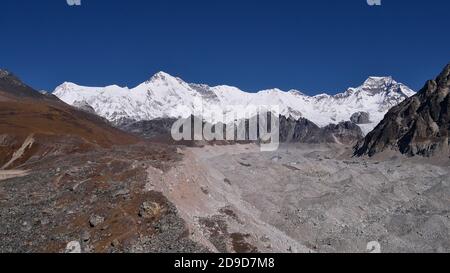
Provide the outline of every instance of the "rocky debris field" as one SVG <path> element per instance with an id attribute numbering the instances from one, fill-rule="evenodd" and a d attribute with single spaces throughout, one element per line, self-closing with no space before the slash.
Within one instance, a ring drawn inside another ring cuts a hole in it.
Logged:
<path id="1" fill-rule="evenodd" d="M 395 156 L 381 161 L 349 157 L 351 147 L 324 145 L 285 145 L 277 152 L 261 153 L 256 145 L 234 145 L 229 146 L 206 146 L 202 148 L 189 148 L 184 150 L 184 160 L 165 175 L 169 182 L 165 183 L 162 190 L 179 209 L 182 216 L 190 226 L 193 239 L 213 251 L 226 252 L 367 252 L 368 243 L 374 241 L 380 244 L 383 252 L 450 252 L 450 186 L 449 165 L 430 165 L 426 160 Z"/>
<path id="2" fill-rule="evenodd" d="M 300 144 L 282 145 L 277 152 L 261 153 L 256 144 L 208 145 L 201 147 L 168 146 L 154 143 L 144 143 L 69 155 L 65 157 L 55 156 L 21 166 L 21 171 L 4 171 L 0 185 L 0 252 L 237 252 L 241 253 L 274 252 L 367 252 L 368 242 L 379 242 L 382 252 L 450 252 L 450 183 L 448 163 L 432 164 L 425 159 L 395 156 L 381 160 L 350 157 L 352 148 L 340 145 L 312 145 Z"/>
<path id="3" fill-rule="evenodd" d="M 25 173 L 16 172 L 16 177 L 0 181 L 0 252 L 65 252 L 67 247 L 76 251 L 79 244 L 81 252 L 202 252 L 208 250 L 188 239 L 189 233 L 184 221 L 179 217 L 176 207 L 160 192 L 144 190 L 147 179 L 147 168 L 151 167 L 161 173 L 171 168 L 180 158 L 173 148 L 151 144 L 143 144 L 95 151 L 83 154 L 74 154 L 64 157 L 49 158 L 33 165 L 20 166 L 29 170 Z"/>

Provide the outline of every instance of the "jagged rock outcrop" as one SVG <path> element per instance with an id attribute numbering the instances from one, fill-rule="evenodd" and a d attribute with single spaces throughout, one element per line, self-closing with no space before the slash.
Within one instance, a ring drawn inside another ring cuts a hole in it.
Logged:
<path id="1" fill-rule="evenodd" d="M 354 123 L 355 124 L 370 124 L 371 122 L 370 117 L 370 113 L 366 112 L 356 112 L 351 116 L 350 121 Z"/>
<path id="2" fill-rule="evenodd" d="M 429 80 L 419 93 L 403 102 L 389 111 L 382 122 L 361 142 L 355 148 L 355 155 L 360 156 L 367 155 L 371 156 L 389 149 L 397 150 L 404 154 L 411 156 L 418 155 L 429 157 L 435 155 L 443 155 L 447 157 L 449 154 L 450 110 L 450 63 L 439 76 L 434 80 Z"/>
<path id="3" fill-rule="evenodd" d="M 280 142 L 285 143 L 328 143 L 349 144 L 353 144 L 363 138 L 363 133 L 360 127 L 351 122 L 343 122 L 336 124 L 331 124 L 322 128 L 310 121 L 304 118 L 296 119 L 280 116 Z"/>
<path id="4" fill-rule="evenodd" d="M 321 128 L 312 122 L 303 118 L 297 119 L 281 117 L 280 120 L 280 141 L 284 143 L 291 142 L 315 143 L 319 142 Z"/>
<path id="5" fill-rule="evenodd" d="M 348 122 L 342 122 L 338 124 L 331 124 L 323 128 L 321 134 L 324 138 L 327 143 L 349 144 L 353 144 L 362 139 L 364 135 L 360 127 L 354 123 L 346 121 Z"/>

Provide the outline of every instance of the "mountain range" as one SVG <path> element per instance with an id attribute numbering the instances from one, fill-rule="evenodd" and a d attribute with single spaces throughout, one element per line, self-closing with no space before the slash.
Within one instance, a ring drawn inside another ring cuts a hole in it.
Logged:
<path id="1" fill-rule="evenodd" d="M 262 153 L 254 142 L 247 145 L 208 145 L 204 143 L 163 143 L 138 137 L 167 133 L 175 119 L 166 117 L 137 121 L 131 120 L 126 98 L 147 94 L 139 109 L 162 109 L 168 106 L 154 104 L 157 99 L 180 105 L 180 109 L 191 107 L 180 97 L 194 97 L 221 105 L 235 93 L 222 94 L 213 87 L 186 84 L 187 89 L 181 90 L 169 83 L 174 79 L 182 85 L 179 79 L 159 74 L 139 90 L 110 87 L 102 92 L 105 114 L 101 116 L 96 100 L 98 89 L 72 91 L 73 96 L 85 92 L 92 100 L 74 98 L 72 107 L 54 95 L 36 91 L 9 72 L 0 70 L 0 213 L 0 252 L 71 252 L 73 244 L 79 245 L 79 252 L 137 252 L 141 253 L 178 252 L 297 252 L 364 251 L 366 243 L 376 238 L 391 238 L 394 243 L 386 245 L 385 251 L 445 251 L 449 250 L 448 185 L 450 118 L 450 65 L 434 80 L 430 80 L 416 95 L 390 78 L 370 78 L 364 85 L 335 96 L 324 95 L 309 97 L 298 92 L 266 91 L 253 94 L 243 92 L 241 103 L 272 102 L 263 96 L 271 93 L 274 98 L 304 98 L 314 102 L 305 105 L 306 110 L 328 113 L 333 111 L 324 107 L 315 109 L 320 100 L 327 101 L 330 108 L 347 111 L 346 116 L 332 124 L 320 126 L 303 116 L 308 111 L 288 109 L 289 101 L 281 105 L 290 111 L 280 117 L 280 140 L 284 142 L 300 142 L 308 144 L 290 145 L 284 150 Z M 111 100 L 116 110 L 121 108 L 113 103 L 123 103 L 128 115 L 110 120 L 119 124 L 128 133 L 114 127 L 107 121 Z M 376 128 L 364 137 L 360 125 L 372 126 L 376 116 L 372 110 L 388 112 Z M 399 154 L 430 156 L 439 152 L 445 154 L 436 161 L 425 158 L 404 159 Z M 367 159 L 352 158 L 351 148 L 356 138 L 359 142 L 355 148 L 357 156 L 382 154 L 381 158 Z M 383 151 L 395 149 L 395 156 L 383 157 Z M 306 145 L 326 142 L 345 145 Z M 390 105 L 404 97 L 401 103 L 389 109 Z"/>
<path id="2" fill-rule="evenodd" d="M 57 97 L 70 105 L 81 106 L 119 126 L 138 121 L 145 121 L 168 118 L 185 118 L 200 112 L 206 122 L 213 122 L 209 118 L 215 110 L 220 109 L 224 111 L 230 106 L 275 105 L 280 107 L 280 115 L 295 120 L 306 119 L 323 128 L 329 125 L 349 121 L 357 122 L 365 135 L 371 131 L 383 118 L 389 109 L 415 94 L 415 92 L 402 83 L 398 83 L 391 77 L 370 77 L 360 86 L 335 95 L 322 94 L 314 96 L 309 96 L 297 90 L 283 91 L 279 89 L 272 89 L 264 90 L 254 93 L 244 91 L 236 87 L 222 85 L 213 87 L 203 84 L 193 84 L 160 71 L 148 80 L 133 88 L 121 87 L 114 85 L 103 87 L 87 87 L 78 85 L 74 83 L 66 82 L 56 88 L 53 93 Z M 236 119 L 242 119 L 247 118 L 244 112 L 237 114 Z"/>

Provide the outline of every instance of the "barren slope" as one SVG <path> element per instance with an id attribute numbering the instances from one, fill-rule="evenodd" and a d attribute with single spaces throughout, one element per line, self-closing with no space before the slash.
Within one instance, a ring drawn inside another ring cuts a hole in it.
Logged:
<path id="1" fill-rule="evenodd" d="M 39 159 L 45 156 L 85 151 L 97 147 L 109 147 L 113 145 L 119 145 L 135 143 L 138 139 L 112 127 L 97 116 L 81 111 L 60 101 L 55 97 L 43 95 L 22 83 L 16 78 L 10 74 L 3 73 L 0 82 L 0 168 L 13 168 L 22 164 L 31 159 Z"/>

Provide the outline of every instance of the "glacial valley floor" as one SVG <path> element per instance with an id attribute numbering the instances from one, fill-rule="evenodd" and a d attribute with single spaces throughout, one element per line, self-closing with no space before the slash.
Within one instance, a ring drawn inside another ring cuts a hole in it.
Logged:
<path id="1" fill-rule="evenodd" d="M 450 168 L 448 164 L 432 165 L 423 160 L 394 157 L 382 160 L 353 158 L 348 156 L 350 148 L 325 145 L 295 145 L 283 146 L 276 152 L 262 153 L 255 144 L 219 146 L 187 147 L 161 146 L 146 144 L 51 159 L 22 167 L 23 171 L 3 172 L 0 184 L 0 252 L 64 252 L 68 242 L 79 242 L 83 252 L 349 252 L 367 252 L 367 243 L 376 241 L 382 252 L 450 252 Z"/>
<path id="2" fill-rule="evenodd" d="M 170 189 L 165 193 L 178 207 L 183 217 L 189 224 L 195 240 L 215 251 L 310 252 L 367 252 L 367 243 L 376 241 L 384 252 L 450 252 L 450 178 L 448 165 L 431 165 L 422 160 L 394 157 L 380 161 L 348 157 L 349 149 L 337 146 L 325 146 L 292 145 L 281 147 L 277 152 L 261 153 L 256 145 L 251 145 L 211 146 L 184 149 L 184 159 L 181 165 L 172 169 L 167 181 Z"/>

